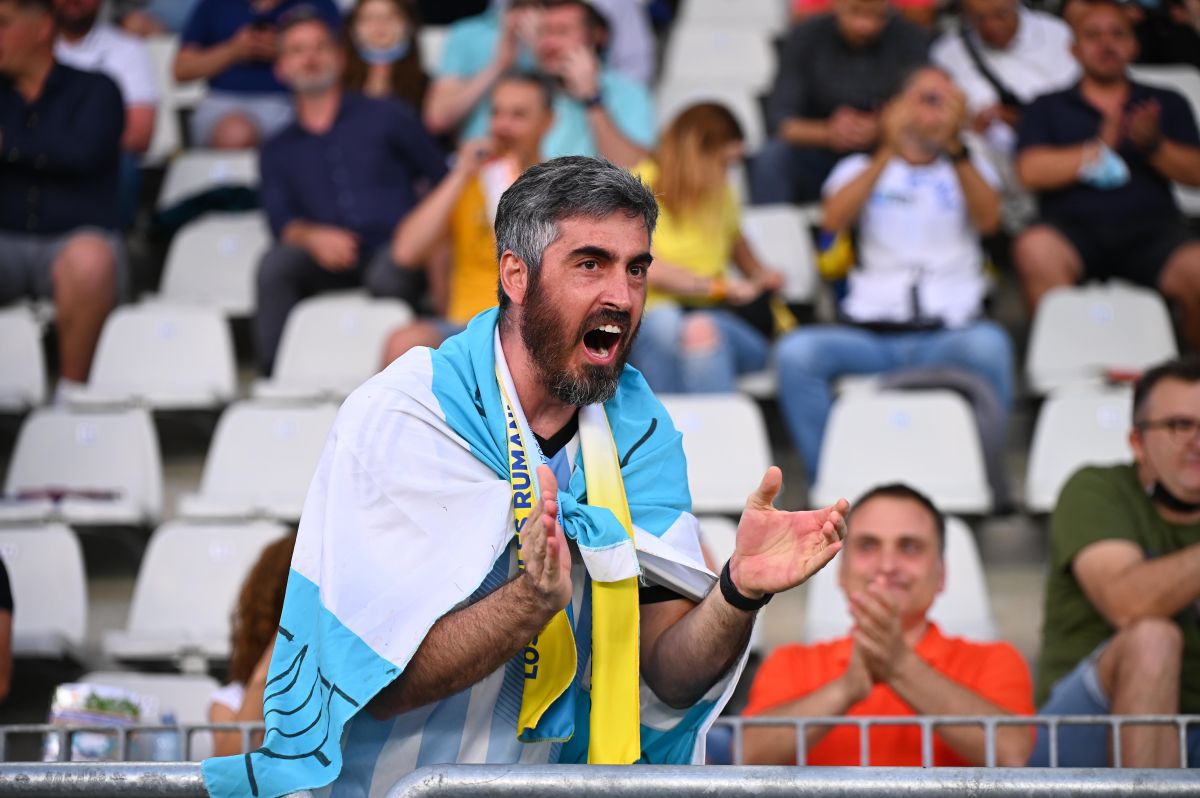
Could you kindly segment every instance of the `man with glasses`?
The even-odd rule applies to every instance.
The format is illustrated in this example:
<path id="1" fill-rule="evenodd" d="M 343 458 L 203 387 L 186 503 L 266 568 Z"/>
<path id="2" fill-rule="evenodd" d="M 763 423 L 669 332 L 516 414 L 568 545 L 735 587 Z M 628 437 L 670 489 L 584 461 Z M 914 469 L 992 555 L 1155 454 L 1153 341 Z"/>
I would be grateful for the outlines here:
<path id="1" fill-rule="evenodd" d="M 1081 468 L 1063 488 L 1051 521 L 1050 554 L 1038 691 L 1043 715 L 1200 714 L 1200 358 L 1193 356 L 1159 365 L 1145 373 L 1135 388 L 1130 445 L 1135 457 L 1133 464 Z M 1179 767 L 1179 731 L 1177 725 L 1125 725 L 1120 735 L 1120 764 L 1125 767 Z M 1058 766 L 1105 766 L 1116 757 L 1107 726 L 1060 726 L 1058 737 Z M 1187 735 L 1188 765 L 1200 767 L 1200 726 L 1193 725 Z M 1049 740 L 1041 729 L 1031 764 L 1049 764 Z"/>

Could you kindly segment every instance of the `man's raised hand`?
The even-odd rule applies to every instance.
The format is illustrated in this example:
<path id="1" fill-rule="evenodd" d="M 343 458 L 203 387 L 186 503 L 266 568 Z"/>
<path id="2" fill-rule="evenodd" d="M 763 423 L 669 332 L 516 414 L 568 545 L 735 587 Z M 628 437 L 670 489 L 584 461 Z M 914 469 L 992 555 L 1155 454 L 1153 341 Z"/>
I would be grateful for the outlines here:
<path id="1" fill-rule="evenodd" d="M 768 469 L 759 486 L 748 499 L 738 527 L 734 554 L 730 561 L 730 575 L 739 592 L 750 598 L 757 598 L 767 593 L 781 592 L 801 584 L 828 563 L 840 549 L 846 532 L 845 515 L 850 505 L 843 499 L 826 508 L 807 511 L 789 512 L 776 509 L 772 504 L 782 485 L 782 474 L 778 467 L 773 466 Z"/>
<path id="2" fill-rule="evenodd" d="M 520 537 L 521 553 L 525 568 L 522 576 L 531 598 L 547 615 L 547 619 L 567 605 L 572 598 L 571 555 L 567 541 L 557 522 L 557 481 L 551 469 L 545 465 L 540 465 L 537 472 L 540 492 Z"/>

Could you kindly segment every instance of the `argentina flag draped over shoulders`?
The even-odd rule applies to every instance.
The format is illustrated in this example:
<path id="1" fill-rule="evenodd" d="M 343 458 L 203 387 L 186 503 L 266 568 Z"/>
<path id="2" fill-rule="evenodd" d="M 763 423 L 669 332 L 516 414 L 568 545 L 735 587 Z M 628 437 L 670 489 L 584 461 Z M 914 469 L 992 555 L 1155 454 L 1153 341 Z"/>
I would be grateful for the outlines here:
<path id="1" fill-rule="evenodd" d="M 204 781 L 212 796 L 277 796 L 300 790 L 326 790 L 333 796 L 381 796 L 401 777 L 420 766 L 459 762 L 508 764 L 587 761 L 589 698 L 588 602 L 577 597 L 568 608 L 574 625 L 579 669 L 571 686 L 522 740 L 517 738 L 516 717 L 524 675 L 520 655 L 466 691 L 384 721 L 365 710 L 374 695 L 401 675 L 432 625 L 442 616 L 486 596 L 515 574 L 513 496 L 510 483 L 509 426 L 496 372 L 506 372 L 496 332 L 498 310 L 479 314 L 464 331 L 435 350 L 415 348 L 355 391 L 340 409 L 305 502 L 264 698 L 265 736 L 258 751 L 203 762 Z M 633 540 L 608 509 L 588 506 L 583 459 L 576 454 L 569 484 L 560 484 L 559 501 L 563 530 L 574 542 L 592 580 L 609 583 L 639 575 L 697 601 L 716 578 L 703 566 L 696 520 L 691 514 L 681 437 L 637 370 L 625 367 L 616 395 L 603 407 L 615 443 L 634 532 Z M 745 656 L 692 708 L 670 709 L 641 684 L 641 762 L 664 765 L 703 762 L 703 734 L 729 698 Z"/>

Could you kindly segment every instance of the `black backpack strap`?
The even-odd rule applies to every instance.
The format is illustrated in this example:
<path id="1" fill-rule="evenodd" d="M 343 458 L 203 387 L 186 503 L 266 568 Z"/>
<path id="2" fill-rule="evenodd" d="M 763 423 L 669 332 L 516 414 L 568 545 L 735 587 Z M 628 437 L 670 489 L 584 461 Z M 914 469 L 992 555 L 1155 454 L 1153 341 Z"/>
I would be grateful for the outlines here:
<path id="1" fill-rule="evenodd" d="M 959 34 L 964 46 L 974 65 L 979 72 L 996 91 L 1001 105 L 1019 109 L 1024 105 L 1011 90 L 1004 84 L 999 79 L 984 61 L 969 32 L 965 23 L 960 23 Z"/>

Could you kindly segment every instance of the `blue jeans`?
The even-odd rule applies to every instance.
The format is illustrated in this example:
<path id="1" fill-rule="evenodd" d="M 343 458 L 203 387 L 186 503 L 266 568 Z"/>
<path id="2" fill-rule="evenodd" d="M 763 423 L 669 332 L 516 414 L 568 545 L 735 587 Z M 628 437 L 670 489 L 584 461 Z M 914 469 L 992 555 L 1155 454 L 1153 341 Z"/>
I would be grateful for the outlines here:
<path id="1" fill-rule="evenodd" d="M 1111 711 L 1109 698 L 1105 695 L 1097 673 L 1097 662 L 1107 643 L 1100 646 L 1080 663 L 1068 674 L 1055 683 L 1045 704 L 1040 710 L 1039 715 L 1108 715 Z M 1060 725 L 1058 729 L 1057 766 L 1087 768 L 1108 767 L 1110 763 L 1109 749 L 1110 727 L 1106 725 Z M 1032 767 L 1049 767 L 1049 727 L 1038 726 L 1035 746 L 1028 765 Z M 1200 726 L 1193 725 L 1188 728 L 1187 742 L 1189 767 L 1200 767 Z"/>
<path id="2" fill-rule="evenodd" d="M 780 408 L 793 440 L 805 463 L 810 482 L 815 481 L 825 426 L 833 400 L 832 384 L 837 378 L 852 374 L 876 374 L 904 368 L 942 366 L 959 367 L 977 374 L 989 384 L 1003 408 L 1010 409 L 1013 395 L 1013 354 L 1010 340 L 1001 327 L 990 321 L 979 321 L 965 328 L 914 332 L 877 333 L 853 326 L 823 326 L 803 328 L 792 332 L 779 342 L 776 353 Z"/>
<path id="3" fill-rule="evenodd" d="M 725 393 L 735 391 L 737 375 L 765 368 L 769 349 L 769 341 L 749 324 L 729 311 L 721 309 L 698 310 L 687 313 L 676 304 L 659 304 L 644 314 L 632 354 L 632 361 L 645 377 L 653 390 L 659 393 Z M 685 351 L 681 341 L 685 319 L 689 316 L 702 316 L 712 321 L 718 332 L 716 346 L 702 351 Z"/>
<path id="4" fill-rule="evenodd" d="M 753 204 L 802 203 L 819 201 L 823 183 L 838 160 L 838 154 L 826 149 L 797 147 L 780 139 L 770 139 L 755 156 L 749 169 L 751 200 Z"/>

